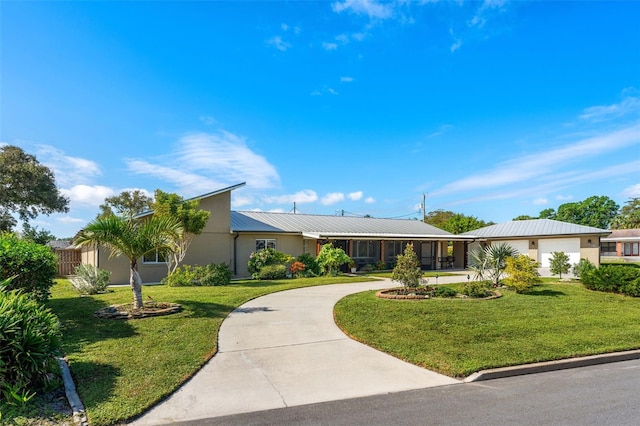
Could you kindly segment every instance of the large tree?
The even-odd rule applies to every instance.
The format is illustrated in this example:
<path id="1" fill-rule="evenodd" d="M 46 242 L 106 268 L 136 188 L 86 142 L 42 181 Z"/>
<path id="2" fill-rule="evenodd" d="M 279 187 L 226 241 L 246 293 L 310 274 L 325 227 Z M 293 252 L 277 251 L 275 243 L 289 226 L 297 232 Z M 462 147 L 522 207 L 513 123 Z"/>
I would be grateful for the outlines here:
<path id="1" fill-rule="evenodd" d="M 580 202 L 566 203 L 559 206 L 555 218 L 556 220 L 604 229 L 608 229 L 609 225 L 618 212 L 619 206 L 613 200 L 606 196 L 592 196 Z"/>
<path id="2" fill-rule="evenodd" d="M 154 192 L 155 200 L 151 205 L 154 216 L 174 218 L 181 224 L 182 230 L 180 237 L 175 240 L 171 253 L 166 259 L 169 273 L 174 272 L 184 258 L 189 247 L 194 237 L 202 232 L 210 216 L 210 212 L 198 208 L 199 200 L 189 200 L 185 201 L 181 196 L 173 193 L 168 193 L 158 189 Z"/>
<path id="3" fill-rule="evenodd" d="M 617 216 L 612 220 L 611 229 L 633 229 L 640 228 L 640 198 L 630 198 L 621 209 Z"/>
<path id="4" fill-rule="evenodd" d="M 134 308 L 138 309 L 143 307 L 142 290 L 142 281 L 138 272 L 137 264 L 138 260 L 147 254 L 157 250 L 169 254 L 175 246 L 175 240 L 183 233 L 179 222 L 176 218 L 168 217 L 153 216 L 139 220 L 135 220 L 113 215 L 102 218 L 98 218 L 91 222 L 79 233 L 74 242 L 79 245 L 95 244 L 105 246 L 110 249 L 112 257 L 123 255 L 129 259 L 130 275 L 130 284 L 133 294 L 133 300 Z"/>
<path id="5" fill-rule="evenodd" d="M 427 214 L 425 218 L 425 222 L 440 229 L 444 230 L 453 234 L 459 234 L 471 231 L 494 224 L 493 222 L 486 222 L 473 216 L 467 216 L 463 214 L 450 211 L 440 210 L 435 210 Z"/>
<path id="6" fill-rule="evenodd" d="M 39 163 L 35 156 L 25 153 L 21 148 L 10 145 L 0 146 L 0 230 L 10 230 L 17 224 L 12 214 L 16 212 L 24 223 L 40 214 L 48 215 L 55 212 L 67 213 L 69 209 L 68 205 L 69 201 L 66 197 L 62 196 L 56 186 L 53 172 L 47 167 Z"/>
<path id="7" fill-rule="evenodd" d="M 117 195 L 105 198 L 104 203 L 100 205 L 101 213 L 97 216 L 102 218 L 107 216 L 114 215 L 123 216 L 128 218 L 132 218 L 137 214 L 150 210 L 153 199 L 140 190 L 133 190 L 129 191 L 124 191 Z"/>

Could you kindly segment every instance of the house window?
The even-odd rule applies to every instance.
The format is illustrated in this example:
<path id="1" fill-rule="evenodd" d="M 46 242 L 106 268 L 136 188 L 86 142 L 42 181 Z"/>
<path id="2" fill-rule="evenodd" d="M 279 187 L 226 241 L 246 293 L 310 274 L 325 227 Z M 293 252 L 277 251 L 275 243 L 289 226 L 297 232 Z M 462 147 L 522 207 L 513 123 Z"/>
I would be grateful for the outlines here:
<path id="1" fill-rule="evenodd" d="M 385 258 L 384 260 L 389 264 L 395 263 L 398 255 L 403 254 L 406 245 L 410 242 L 406 241 L 385 241 L 385 248 L 384 252 Z"/>
<path id="2" fill-rule="evenodd" d="M 601 255 L 604 256 L 617 256 L 616 243 L 614 242 L 601 242 Z"/>
<path id="3" fill-rule="evenodd" d="M 368 263 L 375 263 L 379 258 L 380 252 L 379 254 L 380 245 L 379 241 L 369 240 L 354 240 L 352 244 L 352 257 L 355 259 L 359 259 Z"/>
<path id="4" fill-rule="evenodd" d="M 624 250 L 623 252 L 624 256 L 639 256 L 639 247 L 640 243 L 636 242 L 632 242 L 630 243 L 624 243 Z"/>
<path id="5" fill-rule="evenodd" d="M 162 253 L 157 250 L 154 251 L 147 254 L 143 256 L 143 263 L 145 264 L 166 263 L 165 257 Z"/>
<path id="6" fill-rule="evenodd" d="M 256 239 L 256 251 L 258 251 L 267 248 L 276 249 L 276 240 L 274 239 Z"/>

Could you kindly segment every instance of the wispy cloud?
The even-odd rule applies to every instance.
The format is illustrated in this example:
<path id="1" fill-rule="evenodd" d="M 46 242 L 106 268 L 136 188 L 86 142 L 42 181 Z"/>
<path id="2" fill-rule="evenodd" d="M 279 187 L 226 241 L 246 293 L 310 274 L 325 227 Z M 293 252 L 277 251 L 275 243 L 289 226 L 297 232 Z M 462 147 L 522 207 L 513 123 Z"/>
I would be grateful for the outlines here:
<path id="1" fill-rule="evenodd" d="M 180 192 L 194 195 L 231 184 L 246 181 L 249 188 L 256 189 L 264 189 L 271 188 L 279 184 L 280 179 L 275 167 L 262 156 L 257 154 L 247 147 L 245 139 L 223 130 L 216 133 L 197 133 L 184 136 L 179 140 L 177 149 L 167 156 L 151 160 L 129 159 L 125 161 L 132 173 L 147 175 L 172 183 L 180 188 Z"/>
<path id="2" fill-rule="evenodd" d="M 81 185 L 76 185 L 68 189 L 61 189 L 60 191 L 62 194 L 70 199 L 72 205 L 79 206 L 97 207 L 104 203 L 105 198 L 115 195 L 116 191 L 113 189 L 105 186 L 97 185 L 89 185 L 79 184 Z"/>
<path id="3" fill-rule="evenodd" d="M 353 77 L 345 76 L 341 76 L 340 78 L 340 82 L 343 83 L 349 83 L 354 81 L 354 79 Z"/>
<path id="4" fill-rule="evenodd" d="M 58 185 L 62 187 L 67 187 L 76 184 L 82 184 L 89 183 L 93 178 L 102 174 L 101 170 L 97 163 L 91 160 L 66 155 L 63 151 L 48 145 L 38 145 L 36 155 L 39 161 L 51 169 L 54 173 Z"/>
<path id="5" fill-rule="evenodd" d="M 281 36 L 274 36 L 267 40 L 266 39 L 266 44 L 279 50 L 284 52 L 285 51 L 286 51 L 293 46 L 289 43 L 284 41 Z"/>
<path id="6" fill-rule="evenodd" d="M 339 192 L 334 192 L 336 193 L 329 193 L 322 197 L 321 202 L 324 205 L 331 205 L 344 200 L 345 198 L 344 194 Z"/>
<path id="7" fill-rule="evenodd" d="M 449 130 L 453 128 L 453 126 L 448 124 L 445 124 L 441 126 L 436 131 L 428 135 L 427 134 L 427 139 L 428 139 L 440 136 L 447 132 Z"/>
<path id="8" fill-rule="evenodd" d="M 588 120 L 596 122 L 600 122 L 602 121 L 634 114 L 636 115 L 640 113 L 640 98 L 636 97 L 625 97 L 622 101 L 616 104 L 595 106 L 586 108 L 583 113 L 579 118 L 584 120 Z"/>
<path id="9" fill-rule="evenodd" d="M 540 198 L 533 200 L 533 204 L 536 205 L 544 205 L 548 203 L 548 199 L 544 198 Z"/>
<path id="10" fill-rule="evenodd" d="M 368 197 L 365 199 L 365 203 L 366 203 L 370 204 L 375 203 L 375 199 L 372 197 Z"/>
<path id="11" fill-rule="evenodd" d="M 339 94 L 336 90 L 331 87 L 326 87 L 320 90 L 315 90 L 309 94 L 312 96 L 333 95 L 335 96 Z"/>
<path id="12" fill-rule="evenodd" d="M 372 19 L 379 19 L 383 20 L 393 17 L 394 12 L 392 3 L 382 3 L 375 0 L 345 0 L 332 3 L 332 10 L 337 13 L 347 12 L 359 15 L 365 15 Z"/>
<path id="13" fill-rule="evenodd" d="M 348 194 L 348 198 L 353 201 L 355 201 L 360 200 L 363 196 L 363 192 L 361 191 L 357 191 Z"/>
<path id="14" fill-rule="evenodd" d="M 84 223 L 87 221 L 86 220 L 79 218 L 75 218 L 68 215 L 62 215 L 64 216 L 60 216 L 56 217 L 56 221 L 62 223 L 69 224 L 80 223 Z"/>
<path id="15" fill-rule="evenodd" d="M 338 47 L 336 43 L 328 42 L 323 42 L 322 45 L 323 49 L 330 51 L 337 50 L 337 46 Z"/>
<path id="16" fill-rule="evenodd" d="M 503 8 L 507 2 L 506 0 L 485 0 L 479 7 L 476 12 L 472 19 L 469 21 L 468 26 L 473 27 L 482 28 L 486 24 L 487 20 L 487 14 L 492 11 L 499 10 Z"/>
<path id="17" fill-rule="evenodd" d="M 554 198 L 557 200 L 562 201 L 568 201 L 573 199 L 573 196 L 571 195 L 563 196 L 565 195 L 558 195 Z"/>
<path id="18" fill-rule="evenodd" d="M 623 190 L 622 195 L 625 197 L 632 198 L 636 198 L 640 197 L 640 183 L 639 183 L 628 187 Z"/>
<path id="19" fill-rule="evenodd" d="M 199 119 L 202 123 L 209 126 L 217 124 L 217 120 L 213 117 L 204 115 L 206 116 L 200 116 Z"/>
<path id="20" fill-rule="evenodd" d="M 305 190 L 299 191 L 294 194 L 283 195 L 277 196 L 270 196 L 264 197 L 264 202 L 271 204 L 290 204 L 294 202 L 302 204 L 303 203 L 310 203 L 314 202 L 318 200 L 318 196 L 316 192 L 312 190 L 306 189 Z"/>

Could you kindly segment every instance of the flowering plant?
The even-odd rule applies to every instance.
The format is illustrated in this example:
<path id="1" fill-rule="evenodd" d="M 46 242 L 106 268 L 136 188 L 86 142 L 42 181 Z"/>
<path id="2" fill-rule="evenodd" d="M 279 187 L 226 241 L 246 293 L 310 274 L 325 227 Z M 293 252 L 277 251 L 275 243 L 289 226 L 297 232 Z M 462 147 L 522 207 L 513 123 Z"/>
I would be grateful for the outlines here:
<path id="1" fill-rule="evenodd" d="M 290 272 L 295 276 L 306 269 L 306 265 L 303 263 L 299 261 L 295 261 L 291 264 L 290 268 Z"/>

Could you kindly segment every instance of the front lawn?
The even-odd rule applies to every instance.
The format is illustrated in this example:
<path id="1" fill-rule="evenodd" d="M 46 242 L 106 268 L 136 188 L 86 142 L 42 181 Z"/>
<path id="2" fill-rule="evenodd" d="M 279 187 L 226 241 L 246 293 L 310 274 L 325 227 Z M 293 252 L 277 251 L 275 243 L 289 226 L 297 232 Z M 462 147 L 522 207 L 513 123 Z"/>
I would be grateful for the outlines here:
<path id="1" fill-rule="evenodd" d="M 72 374 L 92 425 L 111 425 L 140 414 L 155 403 L 172 392 L 216 353 L 218 331 L 223 320 L 233 309 L 254 298 L 273 292 L 296 288 L 337 283 L 372 281 L 370 277 L 347 277 L 342 276 L 273 281 L 237 281 L 228 286 L 214 287 L 185 287 L 145 286 L 142 293 L 145 300 L 153 299 L 159 301 L 180 303 L 185 311 L 174 315 L 136 320 L 107 320 L 94 318 L 93 313 L 104 306 L 132 302 L 132 294 L 129 287 L 117 287 L 110 293 L 88 297 L 79 297 L 66 280 L 60 280 L 52 289 L 52 296 L 48 304 L 60 319 L 63 329 L 63 351 L 69 361 Z"/>
<path id="2" fill-rule="evenodd" d="M 462 275 L 449 272 L 435 271 L 426 271 L 422 273 L 424 279 L 429 279 L 431 283 L 435 283 L 435 277 L 437 274 L 439 277 L 448 276 L 453 276 L 460 275 L 462 280 Z M 366 274 L 368 275 L 376 277 L 388 278 L 391 279 L 393 271 L 374 271 Z M 432 277 L 434 280 L 431 280 Z"/>
<path id="3" fill-rule="evenodd" d="M 465 377 L 478 370 L 640 348 L 640 298 L 585 290 L 580 283 L 546 282 L 527 295 L 504 290 L 502 298 L 487 301 L 434 299 L 421 301 L 399 301 L 375 298 L 375 292 L 365 292 L 345 297 L 335 307 L 336 322 L 349 335 L 359 341 L 417 365 L 454 377 Z"/>

